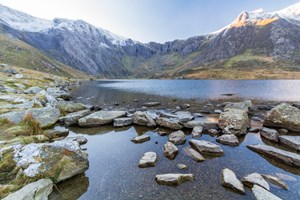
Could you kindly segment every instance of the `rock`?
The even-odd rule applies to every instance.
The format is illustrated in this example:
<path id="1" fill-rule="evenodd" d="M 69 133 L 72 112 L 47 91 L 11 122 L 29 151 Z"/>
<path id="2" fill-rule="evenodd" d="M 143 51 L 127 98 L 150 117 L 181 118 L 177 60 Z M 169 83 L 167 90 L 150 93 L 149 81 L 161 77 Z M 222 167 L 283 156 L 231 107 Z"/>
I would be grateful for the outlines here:
<path id="1" fill-rule="evenodd" d="M 56 106 L 61 112 L 62 113 L 68 114 L 69 113 L 77 112 L 79 111 L 88 109 L 89 108 L 85 105 L 81 103 L 77 103 L 68 101 L 61 101 L 59 102 L 58 102 Z"/>
<path id="2" fill-rule="evenodd" d="M 190 108 L 190 104 L 186 103 L 181 106 L 184 110 L 185 109 Z"/>
<path id="3" fill-rule="evenodd" d="M 150 140 L 150 136 L 146 135 L 140 135 L 142 136 L 138 136 L 130 140 L 133 142 L 136 143 L 142 143 Z"/>
<path id="4" fill-rule="evenodd" d="M 162 185 L 173 186 L 177 186 L 183 183 L 183 182 L 190 181 L 194 180 L 194 178 L 193 174 L 159 174 L 161 175 L 156 175 L 156 177 L 155 179 L 158 184 Z"/>
<path id="5" fill-rule="evenodd" d="M 282 103 L 274 108 L 268 112 L 265 118 L 264 123 L 265 126 L 284 128 L 295 132 L 300 132 L 300 109 L 297 108 L 285 103 Z"/>
<path id="6" fill-rule="evenodd" d="M 88 142 L 87 138 L 82 135 L 76 134 L 76 136 L 68 137 L 64 139 L 66 140 L 75 141 L 79 143 L 81 145 L 86 144 Z"/>
<path id="7" fill-rule="evenodd" d="M 64 125 L 69 126 L 77 124 L 79 119 L 91 114 L 91 112 L 88 108 L 87 110 L 83 110 L 76 112 L 70 113 L 64 116 L 65 117 L 61 117 L 60 116 L 59 121 L 61 124 L 66 124 Z"/>
<path id="8" fill-rule="evenodd" d="M 22 74 L 17 74 L 16 73 L 15 78 L 20 79 L 24 77 Z"/>
<path id="9" fill-rule="evenodd" d="M 271 129 L 263 127 L 260 132 L 260 135 L 264 138 L 273 142 L 277 142 L 279 141 L 278 138 L 278 133 L 275 129 Z"/>
<path id="10" fill-rule="evenodd" d="M 285 134 L 284 135 L 288 133 L 288 130 L 283 128 L 282 128 L 277 131 L 281 134 Z"/>
<path id="11" fill-rule="evenodd" d="M 197 151 L 189 147 L 185 147 L 187 148 L 184 148 L 184 152 L 194 160 L 197 162 L 201 162 L 205 160 L 205 158 Z"/>
<path id="12" fill-rule="evenodd" d="M 67 129 L 63 127 L 56 127 L 55 129 L 47 130 L 43 131 L 43 133 L 46 137 L 50 139 L 54 139 L 58 138 L 67 137 L 69 133 L 69 129 Z"/>
<path id="13" fill-rule="evenodd" d="M 257 185 L 254 185 L 252 189 L 252 191 L 257 200 L 280 200 L 282 199 L 278 197 L 261 187 Z"/>
<path id="14" fill-rule="evenodd" d="M 147 114 L 143 112 L 138 111 L 134 113 L 132 117 L 133 121 L 133 123 L 138 125 L 151 127 L 155 127 L 156 125 L 155 121 Z"/>
<path id="15" fill-rule="evenodd" d="M 185 123 L 190 121 L 194 119 L 194 117 L 190 112 L 186 111 L 177 111 L 176 113 L 175 111 L 175 116 L 181 123 Z"/>
<path id="16" fill-rule="evenodd" d="M 294 177 L 283 173 L 275 173 L 276 175 L 277 176 L 282 179 L 287 181 L 291 181 L 295 182 L 298 180 Z"/>
<path id="17" fill-rule="evenodd" d="M 224 154 L 224 152 L 222 148 L 218 145 L 215 144 L 208 141 L 203 140 L 199 140 L 191 139 L 189 142 L 191 146 L 199 152 L 201 153 L 214 155 L 215 156 L 220 156 Z"/>
<path id="18" fill-rule="evenodd" d="M 246 100 L 242 102 L 232 103 L 227 103 L 225 107 L 225 109 L 238 109 L 243 110 L 247 112 L 250 111 L 248 110 L 253 108 L 253 105 L 251 101 L 250 100 Z"/>
<path id="19" fill-rule="evenodd" d="M 198 137 L 200 137 L 202 135 L 203 127 L 201 126 L 195 126 L 192 131 L 192 133 L 191 133 L 193 138 Z"/>
<path id="20" fill-rule="evenodd" d="M 164 154 L 167 158 L 172 159 L 174 159 L 178 153 L 178 149 L 173 143 L 169 142 L 167 142 L 164 146 Z"/>
<path id="21" fill-rule="evenodd" d="M 168 118 L 158 117 L 156 120 L 156 124 L 162 127 L 163 127 L 175 130 L 179 130 L 183 128 L 184 127 L 180 124 L 178 119 L 172 118 Z"/>
<path id="22" fill-rule="evenodd" d="M 189 167 L 187 165 L 183 164 L 177 164 L 177 166 L 180 170 L 187 169 Z"/>
<path id="23" fill-rule="evenodd" d="M 191 129 L 195 127 L 196 126 L 202 126 L 203 128 L 209 130 L 207 129 L 218 128 L 218 119 L 213 117 L 200 117 L 186 123 L 184 123 L 184 127 L 188 128 L 192 128 Z"/>
<path id="24" fill-rule="evenodd" d="M 268 182 L 274 185 L 276 185 L 280 187 L 285 190 L 288 190 L 288 186 L 284 181 L 277 177 L 270 175 L 266 175 L 262 174 L 263 178 Z"/>
<path id="25" fill-rule="evenodd" d="M 153 107 L 161 105 L 161 103 L 159 102 L 147 102 L 142 105 L 148 107 Z"/>
<path id="26" fill-rule="evenodd" d="M 24 91 L 25 94 L 37 94 L 43 90 L 42 88 L 35 86 L 33 87 L 31 87 Z"/>
<path id="27" fill-rule="evenodd" d="M 20 89 L 25 89 L 27 87 L 22 84 L 18 83 L 14 83 L 14 86 L 18 87 Z"/>
<path id="28" fill-rule="evenodd" d="M 46 177 L 50 178 L 55 181 L 55 183 L 68 179 L 87 170 L 89 165 L 87 159 L 88 155 L 80 149 L 80 146 L 78 142 L 65 139 L 51 143 L 34 144 L 34 143 L 23 146 L 14 146 L 14 159 L 17 167 L 22 169 L 22 174 L 26 177 Z"/>
<path id="29" fill-rule="evenodd" d="M 280 136 L 279 139 L 280 143 L 283 144 L 288 147 L 295 150 L 300 151 L 300 136 Z"/>
<path id="30" fill-rule="evenodd" d="M 21 122 L 26 116 L 31 115 L 33 120 L 36 120 L 39 124 L 41 128 L 47 128 L 53 126 L 58 120 L 60 115 L 60 111 L 58 109 L 51 107 L 46 107 L 44 108 L 35 108 L 29 109 L 25 111 L 16 111 L 7 113 L 0 115 L 0 119 L 6 119 L 11 122 L 17 124 Z"/>
<path id="31" fill-rule="evenodd" d="M 147 111 L 149 109 L 145 106 L 142 106 L 140 110 L 143 112 Z"/>
<path id="32" fill-rule="evenodd" d="M 222 144 L 233 146 L 237 146 L 239 145 L 239 141 L 237 137 L 238 136 L 236 136 L 232 134 L 226 134 L 221 136 L 220 136 L 215 140 L 218 142 Z"/>
<path id="33" fill-rule="evenodd" d="M 154 152 L 146 152 L 140 160 L 139 163 L 139 165 L 138 165 L 140 168 L 153 167 L 156 165 L 157 157 L 156 153 Z"/>
<path id="34" fill-rule="evenodd" d="M 250 174 L 246 176 L 242 179 L 242 182 L 247 186 L 251 188 L 252 187 L 254 186 L 252 185 L 258 185 L 268 190 L 270 190 L 270 186 L 269 185 L 260 174 L 256 173 L 251 173 L 253 174 Z"/>
<path id="35" fill-rule="evenodd" d="M 82 127 L 88 127 L 99 126 L 107 124 L 111 124 L 115 118 L 118 118 L 123 117 L 127 115 L 125 111 L 99 111 L 79 119 L 78 121 L 78 125 Z"/>
<path id="36" fill-rule="evenodd" d="M 9 195 L 5 198 L 2 200 L 44 200 L 48 200 L 48 197 L 52 191 L 53 187 L 53 182 L 49 179 L 40 179 L 40 180 L 30 183 L 19 190 Z"/>
<path id="37" fill-rule="evenodd" d="M 295 102 L 291 104 L 293 105 L 292 106 L 296 107 L 296 108 L 300 109 L 300 102 Z"/>
<path id="38" fill-rule="evenodd" d="M 209 129 L 208 131 L 209 135 L 214 136 L 216 136 L 220 134 L 220 133 L 221 132 L 216 129 Z"/>
<path id="39" fill-rule="evenodd" d="M 215 112 L 213 113 L 217 114 L 221 114 L 222 112 L 223 111 L 218 109 L 213 111 Z"/>
<path id="40" fill-rule="evenodd" d="M 248 145 L 247 147 L 252 150 L 256 152 L 279 161 L 285 164 L 295 167 L 300 167 L 300 155 L 295 153 L 290 152 L 275 148 L 275 147 L 270 146 L 261 144 L 256 144 L 258 145 Z"/>
<path id="41" fill-rule="evenodd" d="M 114 119 L 114 123 L 113 126 L 116 127 L 122 127 L 127 126 L 132 124 L 133 122 L 132 118 L 127 117 L 125 118 L 118 118 Z"/>
<path id="42" fill-rule="evenodd" d="M 250 122 L 249 120 L 247 111 L 239 109 L 229 108 L 231 109 L 226 108 L 224 112 L 221 113 L 218 123 L 219 127 L 224 131 L 225 129 L 227 134 L 228 133 L 233 134 L 238 136 L 243 135 L 247 133 L 247 130 L 250 126 Z"/>
<path id="43" fill-rule="evenodd" d="M 47 93 L 56 98 L 60 98 L 67 101 L 71 99 L 71 97 L 70 93 L 63 91 L 58 88 L 47 88 Z"/>
<path id="44" fill-rule="evenodd" d="M 231 170 L 227 168 L 226 168 L 222 170 L 222 184 L 223 186 L 233 190 L 234 191 L 241 194 L 245 194 L 245 190 L 243 185 L 241 181 L 237 179 L 237 178 L 234 172 Z"/>
<path id="45" fill-rule="evenodd" d="M 179 131 L 174 132 L 169 135 L 169 141 L 175 144 L 184 144 L 186 140 L 184 132 L 183 132 L 179 130 Z"/>
<path id="46" fill-rule="evenodd" d="M 11 68 L 9 68 L 5 70 L 6 73 L 16 75 L 14 74 L 18 74 L 18 73 L 15 69 Z"/>

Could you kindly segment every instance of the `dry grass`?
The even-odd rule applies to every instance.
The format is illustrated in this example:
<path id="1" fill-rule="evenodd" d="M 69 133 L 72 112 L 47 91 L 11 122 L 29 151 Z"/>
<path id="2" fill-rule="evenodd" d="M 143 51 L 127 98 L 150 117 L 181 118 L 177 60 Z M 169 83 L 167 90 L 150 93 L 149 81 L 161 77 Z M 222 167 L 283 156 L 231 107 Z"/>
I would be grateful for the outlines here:
<path id="1" fill-rule="evenodd" d="M 29 135 L 37 135 L 42 133 L 43 131 L 38 121 L 34 120 L 31 113 L 27 113 L 24 117 L 23 122 L 26 126 L 27 125 L 30 129 Z"/>

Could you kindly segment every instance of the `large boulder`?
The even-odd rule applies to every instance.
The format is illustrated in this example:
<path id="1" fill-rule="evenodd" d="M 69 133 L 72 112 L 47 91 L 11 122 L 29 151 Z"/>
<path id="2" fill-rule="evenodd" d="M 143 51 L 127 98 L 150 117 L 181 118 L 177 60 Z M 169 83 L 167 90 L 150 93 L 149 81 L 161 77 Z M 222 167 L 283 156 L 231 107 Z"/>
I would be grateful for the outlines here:
<path id="1" fill-rule="evenodd" d="M 41 128 L 47 128 L 53 126 L 58 120 L 60 115 L 60 111 L 58 109 L 51 107 L 47 107 L 43 108 L 35 108 L 29 109 L 25 111 L 16 111 L 7 113 L 0 115 L 0 119 L 6 119 L 11 122 L 14 123 L 18 124 L 19 123 L 27 116 L 31 116 L 33 120 L 36 120 L 39 124 Z"/>
<path id="2" fill-rule="evenodd" d="M 156 124 L 153 118 L 144 112 L 138 111 L 134 113 L 132 117 L 133 121 L 133 123 L 141 126 L 155 127 L 156 125 Z"/>
<path id="3" fill-rule="evenodd" d="M 76 112 L 70 113 L 64 116 L 59 118 L 59 121 L 60 123 L 65 125 L 68 126 L 76 125 L 77 124 L 79 119 L 91 114 L 93 112 L 89 109 L 85 110 L 83 110 Z"/>
<path id="4" fill-rule="evenodd" d="M 87 170 L 89 165 L 87 153 L 81 150 L 79 143 L 77 141 L 69 140 L 65 139 L 65 140 L 58 141 L 51 143 L 34 144 L 34 143 L 23 146 L 19 145 L 13 146 L 14 150 L 14 159 L 17 168 L 22 169 L 21 172 L 24 176 L 29 178 L 36 177 L 45 177 L 50 178 L 56 183 L 63 181 L 83 172 Z"/>
<path id="5" fill-rule="evenodd" d="M 49 196 L 53 189 L 53 182 L 49 179 L 40 179 L 40 180 L 30 183 L 19 190 L 9 195 L 5 198 L 2 200 L 48 200 L 48 196 Z"/>
<path id="6" fill-rule="evenodd" d="M 205 154 L 210 154 L 216 156 L 220 156 L 224 154 L 224 152 L 222 148 L 218 145 L 215 144 L 208 141 L 203 140 L 199 140 L 191 139 L 189 142 L 191 146 L 199 152 Z"/>
<path id="7" fill-rule="evenodd" d="M 171 133 L 169 136 L 169 141 L 175 144 L 184 144 L 186 140 L 185 135 L 183 131 L 178 131 Z"/>
<path id="8" fill-rule="evenodd" d="M 184 182 L 194 180 L 194 178 L 193 174 L 162 174 L 160 175 L 156 175 L 156 177 L 155 179 L 158 184 L 162 185 L 173 186 L 177 186 Z"/>
<path id="9" fill-rule="evenodd" d="M 99 126 L 107 124 L 111 124 L 115 118 L 118 118 L 123 117 L 127 115 L 125 111 L 99 111 L 82 118 L 78 120 L 78 125 L 84 127 L 88 127 Z"/>
<path id="10" fill-rule="evenodd" d="M 158 117 L 156 120 L 156 124 L 162 127 L 163 127 L 175 130 L 179 130 L 183 128 L 183 126 L 181 125 L 179 120 L 175 118 L 168 118 Z"/>
<path id="11" fill-rule="evenodd" d="M 222 184 L 223 186 L 233 190 L 234 191 L 241 194 L 245 194 L 245 191 L 244 186 L 240 180 L 238 180 L 234 172 L 231 170 L 227 168 L 226 168 L 222 170 Z"/>
<path id="12" fill-rule="evenodd" d="M 295 167 L 300 167 L 300 155 L 295 153 L 289 152 L 284 150 L 278 149 L 274 147 L 262 144 L 258 144 L 256 145 L 248 145 L 247 147 L 252 150 L 256 152 L 279 161 L 287 165 L 289 165 Z"/>
<path id="13" fill-rule="evenodd" d="M 285 103 L 282 103 L 274 108 L 268 112 L 265 118 L 264 122 L 264 126 L 285 128 L 286 129 L 296 132 L 300 132 L 300 109 L 297 108 Z"/>
<path id="14" fill-rule="evenodd" d="M 223 112 L 222 112 L 219 118 L 218 124 L 221 129 L 222 129 L 224 133 L 237 135 L 238 136 L 242 135 L 247 133 L 247 130 L 250 126 L 250 122 L 247 111 L 246 111 L 242 109 L 228 108 Z"/>
<path id="15" fill-rule="evenodd" d="M 295 150 L 300 151 L 300 136 L 280 136 L 279 139 L 281 144 L 282 144 L 290 148 Z"/>

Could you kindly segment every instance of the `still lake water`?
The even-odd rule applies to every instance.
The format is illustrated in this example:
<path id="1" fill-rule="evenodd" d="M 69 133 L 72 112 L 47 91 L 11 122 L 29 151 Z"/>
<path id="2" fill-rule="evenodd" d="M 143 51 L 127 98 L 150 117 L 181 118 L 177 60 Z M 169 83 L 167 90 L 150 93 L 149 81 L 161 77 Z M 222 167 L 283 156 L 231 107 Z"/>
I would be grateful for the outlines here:
<path id="1" fill-rule="evenodd" d="M 271 184 L 271 192 L 284 199 L 295 200 L 300 199 L 300 169 L 292 168 L 262 157 L 248 149 L 245 145 L 265 143 L 258 134 L 250 133 L 240 139 L 240 144 L 237 148 L 219 144 L 224 150 L 224 156 L 214 158 L 208 157 L 204 162 L 198 163 L 194 161 L 184 153 L 183 148 L 189 146 L 188 142 L 182 145 L 178 145 L 179 153 L 175 160 L 169 160 L 163 154 L 163 146 L 168 140 L 168 136 L 160 136 L 152 129 L 134 126 L 118 129 L 108 126 L 94 128 L 85 128 L 71 127 L 71 134 L 82 134 L 88 139 L 88 143 L 83 146 L 89 155 L 90 167 L 85 173 L 58 185 L 62 194 L 55 192 L 51 194 L 50 199 L 80 199 L 84 200 L 95 199 L 104 200 L 108 199 L 117 200 L 144 199 L 148 200 L 157 199 L 177 200 L 190 199 L 255 199 L 250 189 L 246 187 L 246 195 L 239 195 L 224 188 L 221 184 L 221 170 L 226 167 L 232 169 L 239 179 L 250 173 L 257 172 L 263 174 L 284 174 L 287 178 L 286 182 L 289 186 L 289 190 L 283 190 Z M 224 98 L 223 94 L 232 93 L 241 98 L 260 99 L 266 101 L 300 101 L 300 81 L 222 81 L 148 80 L 135 81 L 129 80 L 117 80 L 115 81 L 97 81 L 89 82 L 74 90 L 73 96 L 83 103 L 105 103 L 109 104 L 114 101 L 123 102 L 119 107 L 128 105 L 137 106 L 137 104 L 129 104 L 134 99 L 157 100 L 161 101 L 175 98 L 186 99 L 215 99 Z M 155 181 L 155 175 L 164 173 L 193 173 L 195 177 L 194 181 L 184 183 L 177 187 L 159 186 Z M 155 167 L 142 169 L 137 166 L 140 158 L 146 151 L 155 151 L 160 159 Z M 134 136 L 145 134 L 150 136 L 151 140 L 142 144 L 135 144 L 130 141 Z M 217 143 L 215 138 L 205 133 L 200 139 Z M 180 163 L 188 165 L 188 169 L 181 170 L 176 167 Z M 190 130 L 184 130 L 187 136 L 187 142 L 191 139 Z"/>

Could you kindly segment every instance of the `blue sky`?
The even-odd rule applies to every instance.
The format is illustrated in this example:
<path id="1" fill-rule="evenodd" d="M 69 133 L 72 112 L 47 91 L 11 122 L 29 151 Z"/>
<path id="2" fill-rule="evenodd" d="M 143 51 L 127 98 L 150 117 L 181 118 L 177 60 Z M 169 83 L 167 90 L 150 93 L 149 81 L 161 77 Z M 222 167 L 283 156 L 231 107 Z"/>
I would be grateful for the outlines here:
<path id="1" fill-rule="evenodd" d="M 230 23 L 243 11 L 250 11 L 263 8 L 269 11 L 274 11 L 282 9 L 288 6 L 299 2 L 299 0 L 42 0 L 0 0 L 1 4 L 20 10 L 37 17 L 49 19 L 56 17 L 74 19 L 82 19 L 94 25 L 108 30 L 114 33 L 143 42 L 147 42 L 151 41 L 162 42 L 178 39 L 184 39 L 193 36 L 200 35 L 216 31 Z"/>

